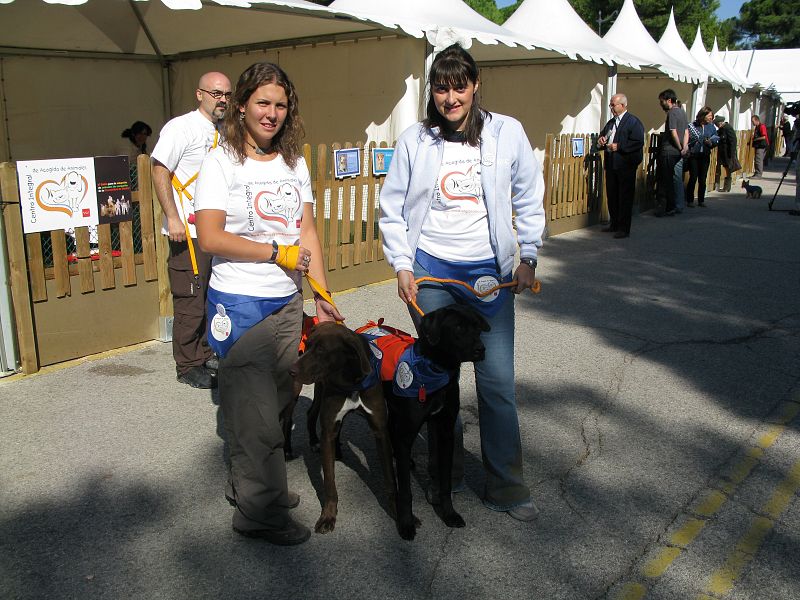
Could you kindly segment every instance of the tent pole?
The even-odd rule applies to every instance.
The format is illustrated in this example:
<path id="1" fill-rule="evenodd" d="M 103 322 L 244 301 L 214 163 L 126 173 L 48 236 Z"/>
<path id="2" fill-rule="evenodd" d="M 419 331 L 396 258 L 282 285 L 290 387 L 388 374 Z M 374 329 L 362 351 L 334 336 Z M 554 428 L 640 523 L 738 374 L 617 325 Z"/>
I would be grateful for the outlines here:
<path id="1" fill-rule="evenodd" d="M 171 89 L 169 77 L 169 71 L 170 63 L 163 55 L 155 39 L 147 25 L 139 9 L 134 0 L 129 0 L 129 4 L 131 9 L 139 23 L 142 30 L 145 34 L 153 50 L 161 62 L 162 74 L 162 104 L 165 122 L 171 118 Z"/>
<path id="2" fill-rule="evenodd" d="M 612 115 L 611 110 L 609 106 L 610 100 L 617 92 L 617 67 L 616 65 L 607 67 L 607 76 L 605 88 L 605 92 L 603 97 L 604 101 L 604 106 L 601 111 L 602 121 L 599 126 L 599 130 L 611 119 Z"/>
<path id="3" fill-rule="evenodd" d="M 11 151 L 10 128 L 8 116 L 5 80 L 4 73 L 4 58 L 0 56 L 0 116 L 3 120 L 5 133 L 6 159 L 8 161 L 14 160 Z"/>

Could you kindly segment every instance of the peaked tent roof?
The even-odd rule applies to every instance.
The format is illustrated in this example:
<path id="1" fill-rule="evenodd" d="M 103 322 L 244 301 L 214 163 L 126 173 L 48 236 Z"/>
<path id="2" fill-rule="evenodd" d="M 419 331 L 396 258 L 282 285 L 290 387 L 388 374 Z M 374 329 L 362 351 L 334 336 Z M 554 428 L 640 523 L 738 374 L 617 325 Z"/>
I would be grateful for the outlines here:
<path id="1" fill-rule="evenodd" d="M 720 82 L 726 82 L 731 84 L 735 89 L 739 89 L 739 85 L 733 82 L 729 82 L 726 78 L 711 61 L 703 43 L 700 27 L 698 24 L 695 38 L 692 46 L 690 52 L 695 61 L 702 66 L 705 71 L 713 78 Z"/>
<path id="2" fill-rule="evenodd" d="M 635 48 L 635 56 L 642 64 L 653 65 L 674 79 L 681 81 L 699 81 L 700 76 L 689 68 L 680 64 L 667 55 L 646 30 L 638 16 L 632 0 L 625 0 L 622 8 L 616 20 L 603 39 L 617 47 L 628 48 Z"/>
<path id="3" fill-rule="evenodd" d="M 722 75 L 723 74 L 727 80 L 738 85 L 739 92 L 753 86 L 742 79 L 735 73 L 731 69 L 724 61 L 718 47 L 717 40 L 715 36 L 712 49 L 709 55 L 711 61 Z"/>
<path id="4" fill-rule="evenodd" d="M 120 2 L 104 0 L 50 0 L 43 2 L 0 0 L 0 21 L 3 25 L 0 41 L 0 54 L 46 53 L 50 51 L 105 55 L 154 60 L 216 49 L 251 49 L 286 40 L 295 40 L 334 35 L 352 35 L 368 30 L 374 31 L 379 26 L 304 0 L 216 0 L 212 2 L 197 0 L 136 0 L 132 2 Z"/>
<path id="5" fill-rule="evenodd" d="M 658 45 L 665 53 L 679 63 L 698 74 L 701 80 L 707 79 L 709 74 L 707 70 L 696 61 L 684 43 L 678 31 L 674 16 L 674 8 L 671 8 L 668 22 L 660 39 Z"/>
<path id="6" fill-rule="evenodd" d="M 545 47 L 558 51 L 576 60 L 577 56 L 589 61 L 621 64 L 638 69 L 642 65 L 623 51 L 614 47 L 599 36 L 585 23 L 566 0 L 525 0 L 502 26 L 523 38 L 530 40 L 534 45 Z"/>
<path id="7" fill-rule="evenodd" d="M 460 0 L 404 0 L 402 4 L 392 0 L 334 0 L 328 8 L 376 22 L 387 28 L 400 29 L 412 36 L 420 38 L 426 35 L 433 46 L 438 47 L 437 40 L 446 45 L 465 38 L 474 39 L 486 45 L 494 45 L 500 43 L 510 47 L 522 46 L 528 48 L 533 45 L 521 40 L 511 32 L 487 19 Z"/>

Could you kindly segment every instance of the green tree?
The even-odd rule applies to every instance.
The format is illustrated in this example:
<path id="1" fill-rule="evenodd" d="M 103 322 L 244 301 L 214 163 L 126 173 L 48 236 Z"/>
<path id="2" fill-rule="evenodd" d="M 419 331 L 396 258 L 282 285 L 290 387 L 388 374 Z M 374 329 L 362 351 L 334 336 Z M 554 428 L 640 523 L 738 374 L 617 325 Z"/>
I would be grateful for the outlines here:
<path id="1" fill-rule="evenodd" d="M 741 6 L 739 17 L 732 22 L 733 40 L 739 48 L 773 49 L 782 48 L 795 48 L 800 46 L 800 0 L 750 0 Z"/>
<path id="2" fill-rule="evenodd" d="M 465 3 L 478 13 L 490 20 L 498 24 L 502 24 L 504 21 L 502 10 L 498 8 L 494 0 L 465 0 Z"/>

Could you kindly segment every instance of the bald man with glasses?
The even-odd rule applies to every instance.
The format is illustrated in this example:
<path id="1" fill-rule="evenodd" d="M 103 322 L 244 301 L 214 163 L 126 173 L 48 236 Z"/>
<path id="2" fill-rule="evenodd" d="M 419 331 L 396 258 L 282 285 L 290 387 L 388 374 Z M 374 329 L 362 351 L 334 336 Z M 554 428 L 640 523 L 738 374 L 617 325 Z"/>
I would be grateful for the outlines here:
<path id="1" fill-rule="evenodd" d="M 195 94 L 198 104 L 196 110 L 174 118 L 165 124 L 151 155 L 153 167 L 152 175 L 155 191 L 163 212 L 162 234 L 168 236 L 170 251 L 168 270 L 174 309 L 172 335 L 173 349 L 178 381 L 196 388 L 207 389 L 215 386 L 215 359 L 206 339 L 206 295 L 212 257 L 199 249 L 194 223 L 194 193 L 196 177 L 205 156 L 219 141 L 217 126 L 226 108 L 231 95 L 231 83 L 223 73 L 209 72 L 200 77 Z"/>
<path id="2" fill-rule="evenodd" d="M 642 122 L 635 116 L 627 111 L 627 97 L 623 94 L 615 94 L 610 101 L 609 106 L 613 115 L 600 133 L 597 147 L 605 149 L 604 166 L 606 177 L 606 187 L 610 224 L 601 231 L 613 232 L 616 239 L 628 238 L 630 233 L 637 167 L 643 161 L 644 129 Z"/>

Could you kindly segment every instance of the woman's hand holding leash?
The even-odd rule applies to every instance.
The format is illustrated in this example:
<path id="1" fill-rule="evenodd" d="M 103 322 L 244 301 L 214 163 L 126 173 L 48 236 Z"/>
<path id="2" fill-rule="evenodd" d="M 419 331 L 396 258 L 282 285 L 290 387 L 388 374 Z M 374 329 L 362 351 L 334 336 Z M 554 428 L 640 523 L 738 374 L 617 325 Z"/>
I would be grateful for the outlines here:
<path id="1" fill-rule="evenodd" d="M 417 284 L 412 271 L 397 271 L 398 287 L 398 295 L 406 304 L 410 304 L 414 302 L 418 292 Z"/>
<path id="2" fill-rule="evenodd" d="M 336 322 L 342 322 L 345 320 L 344 316 L 340 313 L 336 307 L 320 297 L 315 298 L 316 310 L 316 315 L 321 323 L 329 321 Z"/>
<path id="3" fill-rule="evenodd" d="M 513 293 L 518 294 L 530 289 L 536 293 L 539 283 L 535 278 L 535 268 L 523 263 L 518 266 L 513 279 L 516 281 L 516 286 L 512 289 Z"/>
<path id="4" fill-rule="evenodd" d="M 311 252 L 307 249 L 301 246 L 293 245 L 283 245 L 273 244 L 273 255 L 271 261 L 280 266 L 290 271 L 295 270 L 303 273 L 308 271 L 311 259 Z"/>

